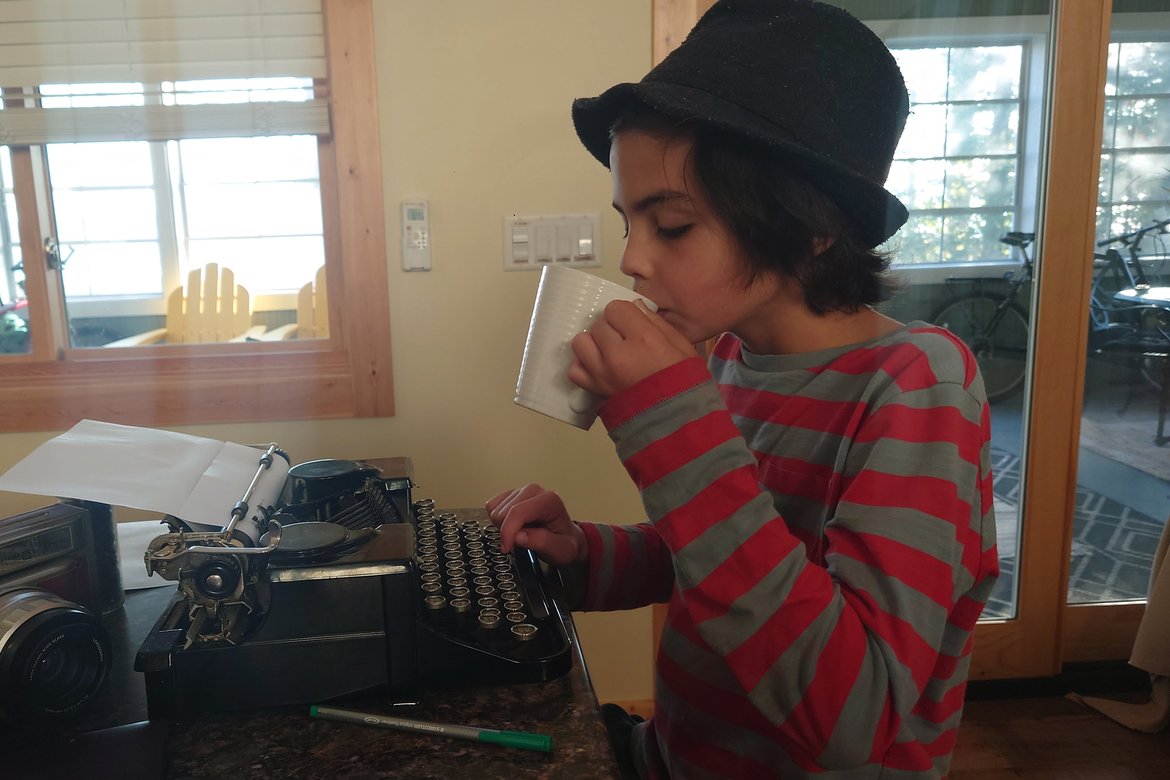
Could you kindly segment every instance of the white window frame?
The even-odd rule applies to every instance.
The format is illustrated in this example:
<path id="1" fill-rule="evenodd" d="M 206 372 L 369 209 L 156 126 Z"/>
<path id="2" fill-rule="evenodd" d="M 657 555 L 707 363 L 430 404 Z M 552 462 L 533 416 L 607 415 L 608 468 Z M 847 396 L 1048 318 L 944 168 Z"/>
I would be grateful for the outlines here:
<path id="1" fill-rule="evenodd" d="M 1044 78 L 1050 20 L 1043 16 L 1022 15 L 1006 17 L 975 17 L 959 19 L 915 19 L 865 20 L 866 24 L 892 49 L 915 48 L 1020 45 L 1024 46 L 1020 92 L 1021 110 L 1018 133 L 1019 162 L 1016 178 L 1015 210 L 1012 230 L 1037 231 L 1038 206 L 1040 198 L 1043 117 L 1045 111 Z M 909 284 L 940 284 L 958 272 L 966 276 L 996 278 L 1018 265 L 1013 258 L 988 261 L 984 260 L 932 263 L 901 263 L 895 251 L 892 268 L 895 274 Z"/>

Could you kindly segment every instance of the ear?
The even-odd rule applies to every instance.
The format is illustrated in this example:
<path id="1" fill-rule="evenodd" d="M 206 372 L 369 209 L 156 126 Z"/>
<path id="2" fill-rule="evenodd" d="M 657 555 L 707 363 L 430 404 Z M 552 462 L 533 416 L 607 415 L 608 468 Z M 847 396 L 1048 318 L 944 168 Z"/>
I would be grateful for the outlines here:
<path id="1" fill-rule="evenodd" d="M 836 240 L 836 236 L 817 236 L 812 239 L 813 256 L 815 257 L 822 254 L 835 244 Z"/>

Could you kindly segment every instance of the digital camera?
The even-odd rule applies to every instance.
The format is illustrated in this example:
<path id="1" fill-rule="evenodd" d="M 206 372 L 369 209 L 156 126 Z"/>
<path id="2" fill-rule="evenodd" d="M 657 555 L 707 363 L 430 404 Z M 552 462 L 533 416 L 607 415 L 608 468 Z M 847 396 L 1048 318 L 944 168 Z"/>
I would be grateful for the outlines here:
<path id="1" fill-rule="evenodd" d="M 33 725 L 63 721 L 83 711 L 105 683 L 111 665 L 109 637 L 100 618 L 102 611 L 120 605 L 120 578 L 113 586 L 119 596 L 110 596 L 111 588 L 102 575 L 107 570 L 98 551 L 103 533 L 113 534 L 113 522 L 108 505 L 63 502 L 0 520 L 0 720 Z M 113 548 L 116 575 L 116 544 Z"/>

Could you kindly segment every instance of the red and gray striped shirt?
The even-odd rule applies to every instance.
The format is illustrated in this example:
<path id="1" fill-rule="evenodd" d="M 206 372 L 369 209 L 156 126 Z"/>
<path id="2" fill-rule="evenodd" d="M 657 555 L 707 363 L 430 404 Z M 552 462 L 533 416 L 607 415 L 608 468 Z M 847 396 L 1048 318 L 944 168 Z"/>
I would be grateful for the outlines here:
<path id="1" fill-rule="evenodd" d="M 601 413 L 622 461 L 641 493 L 649 522 L 628 526 L 582 523 L 589 545 L 586 585 L 579 597 L 583 609 L 615 609 L 670 602 L 656 666 L 655 716 L 635 733 L 636 752 L 648 777 L 839 777 L 926 778 L 946 775 L 962 709 L 975 624 L 998 574 L 989 455 L 989 413 L 974 357 L 958 339 L 940 328 L 915 322 L 872 342 L 816 353 L 779 356 L 751 355 L 733 335 L 721 336 L 706 366 L 698 357 L 667 368 L 607 401 Z"/>

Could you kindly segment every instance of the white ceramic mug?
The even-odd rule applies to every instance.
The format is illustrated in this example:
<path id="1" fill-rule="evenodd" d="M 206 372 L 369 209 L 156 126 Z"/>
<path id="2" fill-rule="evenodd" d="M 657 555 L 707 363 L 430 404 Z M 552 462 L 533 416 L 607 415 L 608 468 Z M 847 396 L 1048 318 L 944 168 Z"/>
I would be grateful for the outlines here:
<path id="1" fill-rule="evenodd" d="M 570 342 L 576 334 L 587 331 L 609 302 L 616 300 L 643 300 L 653 311 L 654 305 L 628 288 L 574 268 L 550 265 L 543 268 L 535 300 L 515 392 L 515 403 L 586 430 L 591 428 L 603 400 L 575 385 L 566 376 L 573 359 Z"/>

